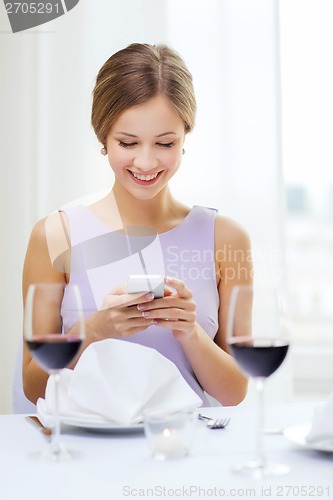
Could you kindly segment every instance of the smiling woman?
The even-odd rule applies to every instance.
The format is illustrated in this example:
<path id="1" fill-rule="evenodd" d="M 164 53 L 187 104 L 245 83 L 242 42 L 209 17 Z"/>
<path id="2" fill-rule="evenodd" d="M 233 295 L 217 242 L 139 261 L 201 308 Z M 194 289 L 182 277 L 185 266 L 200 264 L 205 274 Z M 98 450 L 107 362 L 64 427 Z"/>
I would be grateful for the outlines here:
<path id="1" fill-rule="evenodd" d="M 185 135 L 193 129 L 196 107 L 191 75 L 180 56 L 165 45 L 133 44 L 110 57 L 98 73 L 93 97 L 92 124 L 115 176 L 112 192 L 88 207 L 79 206 L 62 210 L 39 222 L 33 230 L 26 256 L 23 280 L 23 293 L 25 298 L 30 282 L 68 282 L 79 284 L 86 312 L 86 337 L 83 350 L 93 342 L 105 339 L 116 338 L 154 348 L 174 363 L 190 386 L 201 398 L 204 405 L 209 405 L 206 392 L 225 405 L 237 404 L 246 396 L 247 380 L 229 352 L 226 340 L 226 324 L 230 293 L 233 285 L 252 282 L 251 260 L 241 261 L 239 256 L 250 254 L 250 243 L 247 234 L 235 222 L 216 214 L 216 210 L 197 206 L 189 208 L 171 194 L 169 183 L 181 165 Z M 27 397 L 34 402 L 44 394 L 47 378 L 25 347 L 23 366 L 24 386 Z M 165 276 L 164 297 L 154 298 L 153 292 L 134 294 L 129 293 L 125 284 L 129 275 L 156 274 Z M 63 313 L 67 299 L 65 295 L 59 310 L 65 332 L 72 329 L 71 319 Z M 213 255 L 209 262 L 190 258 L 184 263 L 184 256 Z M 233 249 L 226 255 L 225 248 Z"/>

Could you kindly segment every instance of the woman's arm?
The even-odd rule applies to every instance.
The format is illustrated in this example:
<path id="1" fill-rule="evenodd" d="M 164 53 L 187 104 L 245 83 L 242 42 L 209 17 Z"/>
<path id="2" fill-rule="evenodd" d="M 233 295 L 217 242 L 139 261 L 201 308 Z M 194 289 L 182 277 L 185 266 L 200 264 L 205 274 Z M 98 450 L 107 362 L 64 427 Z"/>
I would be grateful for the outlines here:
<path id="1" fill-rule="evenodd" d="M 246 395 L 248 381 L 229 352 L 226 335 L 226 329 L 229 305 L 232 288 L 239 284 L 251 284 L 253 280 L 253 275 L 250 240 L 244 230 L 231 220 L 217 216 L 215 230 L 217 283 L 220 301 L 219 314 L 219 327 L 213 343 L 200 327 L 196 330 L 191 341 L 187 339 L 182 344 L 197 377 L 202 386 L 207 392 L 224 405 L 234 405 L 240 403 Z"/>
<path id="2" fill-rule="evenodd" d="M 66 242 L 59 239 L 61 233 L 58 224 L 58 213 L 38 222 L 32 231 L 26 254 L 23 272 L 23 300 L 24 306 L 29 285 L 33 283 L 62 282 L 66 282 L 65 261 L 61 265 L 58 257 L 56 267 L 53 263 L 56 253 L 66 255 L 63 251 L 66 246 Z M 23 389 L 25 394 L 28 399 L 35 403 L 39 397 L 44 395 L 48 374 L 43 370 L 39 366 L 32 358 L 26 345 L 24 342 L 23 359 Z"/>
<path id="3" fill-rule="evenodd" d="M 36 224 L 31 235 L 25 259 L 23 274 L 23 297 L 24 305 L 29 284 L 38 283 L 56 282 L 65 283 L 69 281 L 70 257 L 70 249 L 69 230 L 67 220 L 60 212 L 50 216 Z M 107 338 L 127 337 L 139 331 L 145 330 L 151 324 L 151 320 L 143 318 L 136 307 L 140 303 L 152 301 L 154 297 L 150 294 L 127 294 L 125 288 L 120 285 L 106 296 L 101 310 L 93 312 L 86 321 L 86 337 L 80 353 L 93 342 Z M 24 342 L 23 363 L 23 389 L 27 398 L 35 403 L 39 397 L 44 397 L 48 374 L 33 360 L 27 347 Z M 45 327 L 45 331 L 52 331 L 52 327 Z M 73 368 L 77 362 L 77 358 L 69 368 Z M 59 319 L 61 305 L 59 303 Z"/>
<path id="4" fill-rule="evenodd" d="M 247 394 L 247 377 L 243 375 L 234 359 L 229 353 L 226 336 L 227 317 L 231 291 L 236 284 L 252 284 L 252 269 L 250 245 L 249 239 L 244 230 L 227 218 L 217 217 L 215 231 L 215 244 L 217 285 L 220 299 L 219 316 L 219 328 L 214 340 L 211 339 L 196 321 L 196 306 L 191 292 L 182 280 L 168 279 L 165 282 L 177 291 L 162 299 L 157 299 L 153 303 L 140 307 L 140 311 L 148 315 L 157 325 L 172 329 L 174 335 L 181 344 L 198 380 L 205 391 L 226 406 L 239 404 Z"/>

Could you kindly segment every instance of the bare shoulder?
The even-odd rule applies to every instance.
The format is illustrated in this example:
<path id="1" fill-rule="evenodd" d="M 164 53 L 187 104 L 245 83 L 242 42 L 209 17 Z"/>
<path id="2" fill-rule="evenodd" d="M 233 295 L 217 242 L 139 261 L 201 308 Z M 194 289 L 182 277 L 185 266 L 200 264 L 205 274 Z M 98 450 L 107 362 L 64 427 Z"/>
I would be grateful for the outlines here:
<path id="1" fill-rule="evenodd" d="M 69 246 L 66 234 L 66 224 L 61 221 L 59 213 L 54 213 L 47 217 L 42 219 L 36 223 L 32 230 L 27 250 L 24 264 L 23 279 L 24 285 L 30 282 L 45 281 L 58 281 L 63 279 L 62 277 L 68 268 Z"/>
<path id="2" fill-rule="evenodd" d="M 246 230 L 237 222 L 229 218 L 218 216 L 216 220 L 215 233 L 215 259 L 217 282 L 220 290 L 226 301 L 226 290 L 230 290 L 233 285 L 244 283 L 250 283 L 252 280 L 252 264 L 251 243 L 250 238 Z"/>
<path id="3" fill-rule="evenodd" d="M 30 241 L 36 241 L 40 243 L 44 240 L 45 240 L 45 224 L 46 218 L 42 218 L 44 219 L 39 220 L 34 226 L 31 232 Z"/>
<path id="4" fill-rule="evenodd" d="M 250 238 L 248 233 L 239 223 L 234 220 L 230 218 L 218 215 L 216 218 L 215 227 L 215 235 L 216 249 L 220 249 L 226 246 L 226 245 L 230 248 L 236 248 L 249 249 L 251 245 Z"/>
<path id="5" fill-rule="evenodd" d="M 68 240 L 67 236 L 69 232 L 68 222 L 66 216 L 61 212 L 56 212 L 38 221 L 33 228 L 31 233 L 30 242 L 33 243 L 35 242 L 40 244 L 43 243 L 47 243 L 48 246 L 60 240 Z"/>

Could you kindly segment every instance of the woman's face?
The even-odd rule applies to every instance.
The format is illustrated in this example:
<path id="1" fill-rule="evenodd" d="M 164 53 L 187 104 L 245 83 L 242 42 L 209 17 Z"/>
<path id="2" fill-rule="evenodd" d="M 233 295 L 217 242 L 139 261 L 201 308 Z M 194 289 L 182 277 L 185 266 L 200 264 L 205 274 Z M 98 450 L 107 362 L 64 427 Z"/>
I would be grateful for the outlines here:
<path id="1" fill-rule="evenodd" d="M 115 174 L 117 182 L 137 199 L 151 199 L 163 189 L 180 166 L 185 132 L 184 123 L 178 114 L 164 97 L 156 96 L 145 103 L 128 109 L 121 114 L 111 128 L 107 136 L 106 145 L 110 164 Z"/>

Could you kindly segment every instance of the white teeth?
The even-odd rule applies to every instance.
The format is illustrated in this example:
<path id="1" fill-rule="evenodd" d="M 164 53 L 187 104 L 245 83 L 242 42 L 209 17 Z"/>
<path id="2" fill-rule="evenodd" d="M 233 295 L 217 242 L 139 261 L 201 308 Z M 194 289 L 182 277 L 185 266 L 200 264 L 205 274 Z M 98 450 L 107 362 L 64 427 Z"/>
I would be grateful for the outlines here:
<path id="1" fill-rule="evenodd" d="M 150 175 L 146 175 L 138 174 L 134 172 L 131 172 L 135 178 L 136 178 L 143 181 L 149 181 L 156 178 L 158 174 L 158 173 Z"/>

